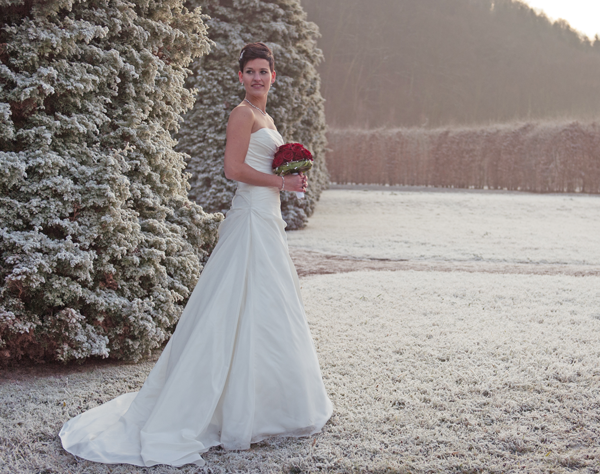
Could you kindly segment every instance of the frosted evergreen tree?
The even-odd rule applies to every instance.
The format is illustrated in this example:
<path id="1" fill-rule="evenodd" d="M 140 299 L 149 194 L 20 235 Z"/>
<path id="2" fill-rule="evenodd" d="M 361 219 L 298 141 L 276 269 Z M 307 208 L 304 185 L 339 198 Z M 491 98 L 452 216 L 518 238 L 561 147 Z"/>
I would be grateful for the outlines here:
<path id="1" fill-rule="evenodd" d="M 187 79 L 186 85 L 199 91 L 194 108 L 187 114 L 178 136 L 179 144 L 177 149 L 189 155 L 187 171 L 191 174 L 189 196 L 210 212 L 225 211 L 230 207 L 236 183 L 226 179 L 223 173 L 223 160 L 227 122 L 230 111 L 244 98 L 244 91 L 237 78 L 239 52 L 246 43 L 262 41 L 274 51 L 277 78 L 269 94 L 267 109 L 286 142 L 302 142 L 315 156 L 314 168 L 309 173 L 309 186 L 305 200 L 298 200 L 294 193 L 282 192 L 282 214 L 290 229 L 302 228 L 312 213 L 323 189 L 327 186 L 328 180 L 325 163 L 325 129 L 324 102 L 320 92 L 320 79 L 315 67 L 323 57 L 316 45 L 318 30 L 315 24 L 307 21 L 305 13 L 297 0 L 191 0 L 186 5 L 198 6 L 211 17 L 207 22 L 209 38 L 215 43 L 209 54 L 196 60 L 192 67 L 193 73 Z"/>
<path id="2" fill-rule="evenodd" d="M 169 338 L 215 240 L 217 227 L 222 216 L 205 214 L 198 205 L 188 200 L 184 156 L 174 151 L 171 133 L 176 130 L 182 114 L 192 106 L 193 96 L 184 86 L 187 64 L 209 48 L 201 13 L 185 9 L 180 0 L 93 0 L 82 2 L 71 0 L 0 0 L 0 253 L 0 356 L 6 361 L 22 358 L 69 360 L 96 356 L 138 359 Z"/>

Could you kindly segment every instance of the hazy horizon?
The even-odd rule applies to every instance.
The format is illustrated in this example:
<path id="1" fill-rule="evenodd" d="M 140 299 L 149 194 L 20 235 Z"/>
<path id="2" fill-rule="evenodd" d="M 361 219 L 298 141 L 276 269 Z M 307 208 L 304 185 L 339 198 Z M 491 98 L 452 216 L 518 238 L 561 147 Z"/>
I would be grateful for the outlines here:
<path id="1" fill-rule="evenodd" d="M 600 18 L 600 2 L 587 0 L 569 0 L 568 2 L 564 0 L 520 0 L 536 10 L 544 13 L 552 22 L 562 19 L 566 21 L 576 30 L 584 34 L 592 41 L 596 35 L 600 36 L 600 24 L 597 19 Z"/>

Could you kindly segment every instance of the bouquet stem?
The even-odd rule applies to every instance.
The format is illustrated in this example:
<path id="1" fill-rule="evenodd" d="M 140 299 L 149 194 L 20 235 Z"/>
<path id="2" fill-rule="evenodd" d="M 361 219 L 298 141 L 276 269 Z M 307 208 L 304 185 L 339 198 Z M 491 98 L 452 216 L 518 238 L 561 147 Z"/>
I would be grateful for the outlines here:
<path id="1" fill-rule="evenodd" d="M 295 192 L 296 195 L 298 199 L 304 199 L 305 195 L 305 193 L 303 192 Z M 294 175 L 298 175 L 300 173 L 291 173 Z"/>

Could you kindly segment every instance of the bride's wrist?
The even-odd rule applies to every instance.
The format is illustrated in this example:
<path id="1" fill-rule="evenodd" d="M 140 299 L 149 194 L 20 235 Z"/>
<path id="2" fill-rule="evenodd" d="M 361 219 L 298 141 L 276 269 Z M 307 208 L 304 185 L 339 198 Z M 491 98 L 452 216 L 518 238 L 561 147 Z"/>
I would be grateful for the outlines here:
<path id="1" fill-rule="evenodd" d="M 280 176 L 281 180 L 281 181 L 279 188 L 281 192 L 282 191 L 285 189 L 285 181 L 284 176 Z"/>

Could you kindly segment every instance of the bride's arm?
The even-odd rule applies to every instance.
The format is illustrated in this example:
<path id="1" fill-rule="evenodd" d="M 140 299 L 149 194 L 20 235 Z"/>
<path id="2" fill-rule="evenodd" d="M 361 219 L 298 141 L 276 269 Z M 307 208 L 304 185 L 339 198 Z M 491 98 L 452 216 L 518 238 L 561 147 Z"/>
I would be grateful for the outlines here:
<path id="1" fill-rule="evenodd" d="M 275 187 L 281 190 L 282 182 L 281 177 L 273 174 L 264 173 L 256 170 L 244 162 L 249 147 L 251 132 L 254 121 L 254 114 L 248 107 L 239 107 L 234 109 L 230 115 L 227 128 L 225 155 L 224 158 L 224 171 L 227 179 L 238 181 L 257 186 Z M 290 191 L 302 191 L 302 176 L 298 175 L 287 175 L 285 178 L 285 190 Z"/>

